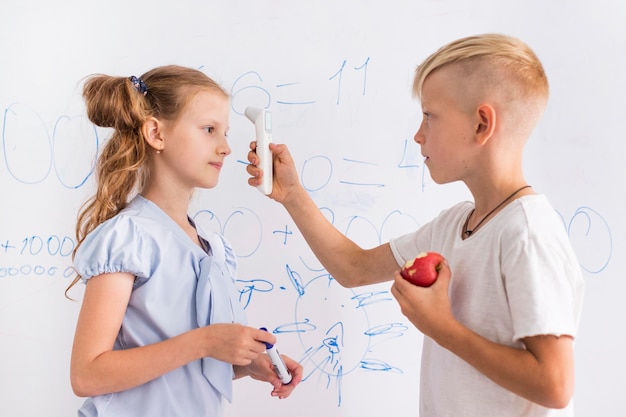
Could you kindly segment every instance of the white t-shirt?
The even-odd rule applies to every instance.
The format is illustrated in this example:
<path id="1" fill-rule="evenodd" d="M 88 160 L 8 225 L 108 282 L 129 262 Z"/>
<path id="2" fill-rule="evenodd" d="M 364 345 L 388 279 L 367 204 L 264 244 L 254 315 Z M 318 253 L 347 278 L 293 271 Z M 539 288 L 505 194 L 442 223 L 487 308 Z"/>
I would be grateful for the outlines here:
<path id="1" fill-rule="evenodd" d="M 400 266 L 423 251 L 438 251 L 448 260 L 452 273 L 449 291 L 453 315 L 465 326 L 493 342 L 518 348 L 524 348 L 521 338 L 539 335 L 576 335 L 582 304 L 584 285 L 581 269 L 572 248 L 562 221 L 544 195 L 518 197 L 465 240 L 461 239 L 462 227 L 474 204 L 468 202 L 460 203 L 442 212 L 438 217 L 415 232 L 390 240 L 391 250 Z M 500 387 L 464 361 L 425 336 L 422 357 L 420 391 L 420 416 L 532 417 L 537 416 L 573 416 L 573 404 L 561 410 L 544 408 Z"/>

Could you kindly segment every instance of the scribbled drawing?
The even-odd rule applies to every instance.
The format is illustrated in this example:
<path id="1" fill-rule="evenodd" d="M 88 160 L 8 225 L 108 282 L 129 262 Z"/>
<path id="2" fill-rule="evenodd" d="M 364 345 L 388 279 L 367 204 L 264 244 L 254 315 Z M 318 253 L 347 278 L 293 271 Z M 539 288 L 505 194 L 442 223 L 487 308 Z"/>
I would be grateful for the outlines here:
<path id="1" fill-rule="evenodd" d="M 344 220 L 345 224 L 343 233 L 353 241 L 358 243 L 362 247 L 374 247 L 379 245 L 383 242 L 387 242 L 392 238 L 411 232 L 418 229 L 421 224 L 412 216 L 399 210 L 393 210 L 384 218 L 380 227 L 378 227 L 370 220 L 366 217 L 362 216 L 352 216 Z"/>
<path id="2" fill-rule="evenodd" d="M 285 264 L 285 273 L 289 282 L 295 291 L 294 320 L 275 327 L 273 333 L 295 333 L 303 349 L 299 361 L 305 368 L 304 381 L 318 381 L 325 389 L 332 390 L 338 407 L 342 405 L 342 386 L 346 378 L 353 377 L 355 372 L 386 372 L 403 373 L 402 369 L 392 363 L 386 358 L 376 357 L 376 346 L 401 337 L 409 330 L 403 323 L 395 322 L 372 325 L 367 310 L 375 304 L 395 302 L 388 290 L 373 291 L 365 287 L 359 291 L 343 287 L 321 266 L 299 255 L 300 268 L 295 268 L 289 264 Z M 263 231 L 261 219 L 252 209 L 239 207 L 234 209 L 223 223 L 212 210 L 199 210 L 193 217 L 197 224 L 222 233 L 230 240 L 228 235 L 229 225 L 239 231 L 245 230 L 244 236 L 234 245 L 240 258 L 254 256 L 260 246 Z M 360 216 L 345 217 L 342 229 L 347 237 L 365 246 L 376 245 L 392 236 L 418 228 L 418 222 L 409 215 L 398 210 L 393 210 L 385 216 L 379 228 L 367 218 Z M 286 290 L 284 286 L 277 286 L 270 280 L 256 277 L 252 279 L 238 279 L 237 284 L 242 305 L 247 309 L 259 293 L 269 293 L 277 289 Z M 336 219 L 334 211 L 328 207 L 319 208 L 333 225 Z"/>
<path id="3" fill-rule="evenodd" d="M 602 272 L 608 265 L 611 259 L 613 247 L 613 242 L 610 227 L 602 215 L 592 208 L 583 206 L 578 208 L 567 225 L 567 231 L 582 268 L 589 273 L 596 274 Z"/>
<path id="4" fill-rule="evenodd" d="M 364 178 L 371 175 L 378 175 L 384 178 L 384 172 L 380 169 L 376 169 L 373 167 L 378 167 L 378 164 L 370 162 L 356 160 L 348 158 L 343 158 L 343 161 L 352 166 L 347 171 L 352 173 L 354 178 L 355 176 L 359 180 L 339 180 L 339 183 L 347 185 L 363 186 L 368 187 L 374 187 L 376 188 L 385 187 L 385 183 L 377 181 L 363 181 Z"/>
<path id="5" fill-rule="evenodd" d="M 385 324 L 373 327 L 365 332 L 370 336 L 379 336 L 375 343 L 370 346 L 374 347 L 376 343 L 377 344 L 388 340 L 394 338 L 400 337 L 404 335 L 407 330 L 409 330 L 409 327 L 402 323 L 385 323 Z M 373 366 L 377 366 L 384 365 L 381 363 L 375 364 L 375 361 L 368 362 Z"/>
<path id="6" fill-rule="evenodd" d="M 343 71 L 347 61 L 345 60 L 344 59 L 338 71 L 332 75 L 329 79 L 329 81 L 333 80 L 333 79 L 337 78 L 337 93 L 336 104 L 338 105 L 340 104 L 341 92 L 341 88 Z"/>
<path id="7" fill-rule="evenodd" d="M 292 235 L 293 235 L 293 231 L 290 230 L 288 225 L 285 225 L 285 228 L 281 230 L 276 230 L 272 231 L 272 234 L 279 235 L 283 235 L 283 245 L 287 245 L 288 237 Z"/>
<path id="8" fill-rule="evenodd" d="M 52 162 L 50 137 L 45 124 L 41 117 L 27 105 L 19 103 L 14 103 L 4 110 L 2 136 L 2 145 L 5 162 L 8 172 L 16 181 L 26 184 L 35 184 L 40 183 L 47 178 L 52 169 Z"/>
<path id="9" fill-rule="evenodd" d="M 395 302 L 388 290 L 374 290 L 370 287 L 351 289 L 342 286 L 319 264 L 301 254 L 297 265 L 285 264 L 285 273 L 289 282 L 295 291 L 294 321 L 276 326 L 272 333 L 290 333 L 295 335 L 302 348 L 302 354 L 299 359 L 305 370 L 304 381 L 320 383 L 324 389 L 332 390 L 338 407 L 342 404 L 342 387 L 347 378 L 355 377 L 357 372 L 386 372 L 403 373 L 402 369 L 394 364 L 387 358 L 377 356 L 376 347 L 383 343 L 388 343 L 402 337 L 409 327 L 400 322 L 378 323 L 373 325 L 367 311 L 374 306 Z M 346 236 L 366 246 L 376 245 L 390 236 L 415 229 L 418 225 L 414 218 L 398 210 L 394 210 L 386 215 L 379 227 L 366 218 L 359 216 L 346 218 L 342 228 Z M 331 223 L 335 223 L 335 212 L 327 207 L 320 208 Z M 244 287 L 245 297 L 252 297 L 257 285 Z"/>
<path id="10" fill-rule="evenodd" d="M 341 286 L 329 274 L 320 274 L 303 285 L 301 275 L 289 267 L 287 271 L 298 295 L 296 300 L 294 322 L 280 326 L 273 332 L 277 333 L 296 332 L 304 352 L 299 361 L 305 369 L 304 381 L 315 380 L 323 384 L 325 388 L 334 390 L 339 407 L 342 402 L 342 385 L 344 378 L 355 371 L 402 372 L 400 368 L 394 366 L 381 358 L 375 358 L 373 350 L 374 340 L 378 338 L 383 339 L 387 336 L 387 340 L 401 336 L 407 328 L 402 325 L 388 324 L 371 327 L 366 306 L 381 302 L 391 302 L 392 298 L 388 291 L 364 292 L 359 293 Z"/>
<path id="11" fill-rule="evenodd" d="M 62 115 L 56 120 L 52 135 L 49 134 L 47 127 L 40 115 L 23 103 L 14 103 L 4 110 L 1 140 L 5 164 L 10 175 L 19 182 L 31 185 L 42 183 L 53 172 L 63 187 L 74 189 L 82 188 L 95 171 L 97 154 L 100 142 L 96 126 L 84 116 L 74 116 Z M 91 158 L 76 158 L 77 155 L 90 154 Z"/>
<path id="12" fill-rule="evenodd" d="M 342 81 L 344 73 L 344 69 L 346 68 L 347 60 L 344 59 L 341 64 L 338 70 L 331 76 L 327 79 L 330 81 L 336 80 L 337 86 L 336 105 L 339 105 L 341 101 Z M 367 88 L 367 71 L 370 61 L 370 57 L 367 57 L 364 62 L 360 65 L 352 68 L 354 72 L 362 71 L 363 82 L 362 85 L 362 95 L 365 96 Z"/>
<path id="13" fill-rule="evenodd" d="M 226 220 L 222 223 L 221 219 L 211 210 L 200 210 L 193 214 L 192 219 L 205 230 L 212 230 L 221 233 L 236 250 L 238 258 L 246 258 L 255 254 L 261 245 L 263 230 L 262 222 L 258 214 L 253 210 L 243 207 L 236 207 L 228 216 Z"/>
<path id="14" fill-rule="evenodd" d="M 412 168 L 419 168 L 421 164 L 417 163 L 420 161 L 419 154 L 419 147 L 415 146 L 407 147 L 408 141 L 406 138 L 403 143 L 403 148 L 402 155 L 399 163 L 398 161 L 397 167 L 401 169 Z"/>
<path id="15" fill-rule="evenodd" d="M 364 96 L 366 95 L 367 79 L 367 71 L 370 60 L 370 57 L 367 57 L 365 61 L 362 65 L 353 68 L 357 71 L 362 70 L 363 70 L 363 80 L 362 95 Z"/>
<path id="16" fill-rule="evenodd" d="M 297 272 L 292 269 L 289 265 L 286 265 L 287 274 L 291 283 L 299 296 L 303 296 L 305 292 L 304 285 L 301 275 Z M 309 319 L 306 319 L 305 322 L 308 323 Z"/>
<path id="17" fill-rule="evenodd" d="M 422 191 L 425 191 L 426 185 L 426 164 L 424 163 L 423 162 L 422 166 L 421 185 Z"/>
<path id="18" fill-rule="evenodd" d="M 54 171 L 60 183 L 67 188 L 80 188 L 90 179 L 96 168 L 98 150 L 100 145 L 100 140 L 96 126 L 89 121 L 86 116 L 71 116 L 63 115 L 56 120 L 52 135 L 52 158 L 54 162 Z M 76 153 L 90 155 L 90 158 L 75 158 Z"/>
<path id="19" fill-rule="evenodd" d="M 316 100 L 305 99 L 293 100 L 289 100 L 281 99 L 277 100 L 277 104 L 290 105 L 304 105 L 315 104 Z M 276 85 L 276 88 L 283 90 L 284 88 L 304 85 L 304 83 L 300 82 L 292 82 L 286 83 Z M 306 88 L 304 91 L 309 92 Z"/>
<path id="20" fill-rule="evenodd" d="M 317 191 L 325 187 L 329 184 L 333 171 L 333 164 L 330 158 L 322 155 L 318 155 L 305 160 L 302 166 L 300 175 L 301 181 L 305 189 L 310 192 Z"/>
<path id="21" fill-rule="evenodd" d="M 72 254 L 76 244 L 73 238 L 66 236 L 63 237 L 55 235 L 51 235 L 47 238 L 36 235 L 25 237 L 21 242 L 19 252 L 20 255 L 26 255 L 37 256 L 44 253 L 53 256 L 57 256 L 68 257 Z M 5 248 L 7 246 L 1 246 Z"/>
<path id="22" fill-rule="evenodd" d="M 240 293 L 239 300 L 245 310 L 249 305 L 255 292 L 270 292 L 274 289 L 274 285 L 270 281 L 262 279 L 253 279 L 249 280 L 237 280 L 239 295 Z"/>
<path id="23" fill-rule="evenodd" d="M 255 71 L 248 71 L 236 78 L 231 88 L 231 107 L 235 113 L 243 116 L 246 107 L 251 106 L 266 109 L 270 107 L 272 97 L 268 89 L 262 86 L 264 80 L 259 73 Z"/>

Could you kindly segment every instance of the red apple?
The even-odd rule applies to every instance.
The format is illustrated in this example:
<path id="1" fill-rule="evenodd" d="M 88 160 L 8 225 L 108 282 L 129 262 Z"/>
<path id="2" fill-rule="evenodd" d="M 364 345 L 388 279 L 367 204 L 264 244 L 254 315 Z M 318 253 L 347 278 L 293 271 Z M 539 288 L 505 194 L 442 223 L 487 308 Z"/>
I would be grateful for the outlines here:
<path id="1" fill-rule="evenodd" d="M 441 264 L 444 259 L 442 255 L 436 252 L 421 252 L 415 259 L 407 261 L 401 269 L 401 274 L 404 279 L 416 285 L 424 287 L 429 287 L 436 281 Z"/>

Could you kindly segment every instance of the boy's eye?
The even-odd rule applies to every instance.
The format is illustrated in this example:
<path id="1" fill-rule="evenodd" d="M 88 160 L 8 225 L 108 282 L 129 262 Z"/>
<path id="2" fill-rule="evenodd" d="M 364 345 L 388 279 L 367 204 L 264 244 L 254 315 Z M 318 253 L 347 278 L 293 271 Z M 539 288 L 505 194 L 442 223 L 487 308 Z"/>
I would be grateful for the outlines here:
<path id="1" fill-rule="evenodd" d="M 423 117 L 425 120 L 429 120 L 431 115 L 430 114 L 430 113 L 425 112 L 423 113 Z"/>

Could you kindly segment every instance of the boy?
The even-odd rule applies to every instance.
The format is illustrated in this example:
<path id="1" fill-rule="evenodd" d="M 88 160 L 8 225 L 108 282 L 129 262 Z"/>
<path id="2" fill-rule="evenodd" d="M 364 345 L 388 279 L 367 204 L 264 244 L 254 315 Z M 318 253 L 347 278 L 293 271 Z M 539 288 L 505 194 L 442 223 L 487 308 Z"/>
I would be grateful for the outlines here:
<path id="1" fill-rule="evenodd" d="M 573 341 L 579 321 L 583 292 L 583 277 L 563 225 L 545 196 L 537 194 L 526 182 L 522 170 L 522 149 L 547 105 L 548 85 L 542 65 L 527 45 L 517 39 L 503 35 L 491 34 L 462 38 L 439 49 L 417 68 L 412 92 L 421 102 L 424 120 L 415 136 L 435 183 L 464 182 L 474 196 L 474 203 L 462 202 L 446 210 L 418 230 L 372 249 L 361 249 L 329 223 L 299 183 L 292 158 L 284 145 L 274 145 L 274 190 L 270 197 L 284 205 L 320 262 L 340 284 L 352 287 L 394 280 L 391 291 L 407 318 L 424 334 L 420 392 L 420 416 L 573 416 L 571 400 L 574 384 Z M 437 251 L 446 258 L 435 284 L 428 288 L 417 287 L 400 278 L 399 267 L 423 251 Z M 253 150 L 249 154 L 250 185 L 259 185 L 262 174 Z"/>

